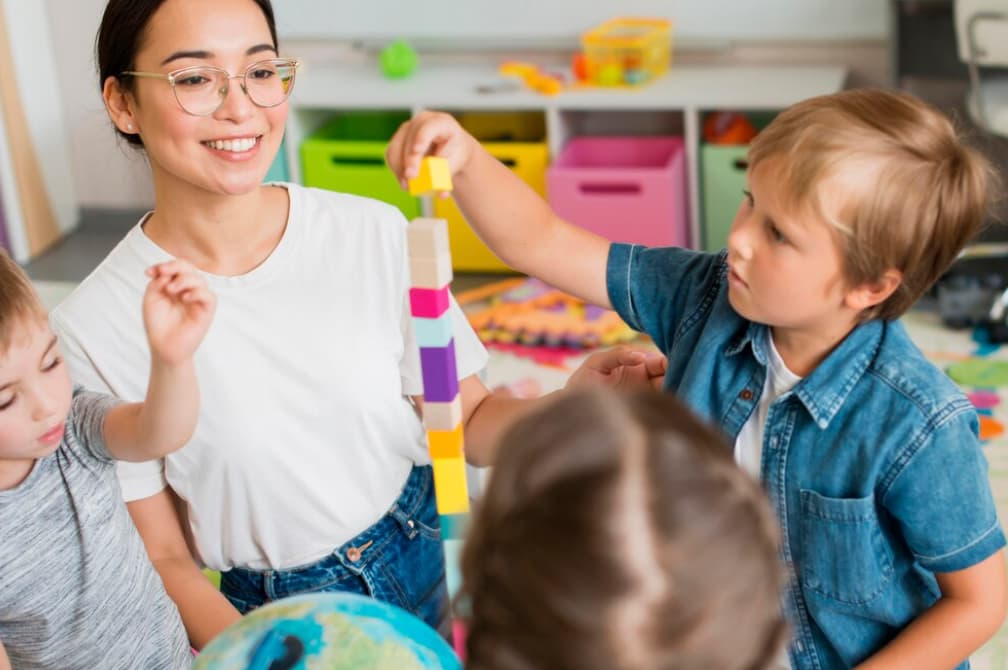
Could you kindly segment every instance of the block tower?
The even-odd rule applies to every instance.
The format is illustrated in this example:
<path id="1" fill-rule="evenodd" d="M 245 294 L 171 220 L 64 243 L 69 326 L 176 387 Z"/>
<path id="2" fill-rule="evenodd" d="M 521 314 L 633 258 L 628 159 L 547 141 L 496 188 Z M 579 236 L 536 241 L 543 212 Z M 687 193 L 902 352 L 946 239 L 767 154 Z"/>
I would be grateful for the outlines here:
<path id="1" fill-rule="evenodd" d="M 469 518 L 469 504 L 463 443 L 462 412 L 449 301 L 452 269 L 447 224 L 443 219 L 417 218 L 408 225 L 408 239 L 411 279 L 410 308 L 419 349 L 424 392 L 423 418 L 433 466 L 437 507 L 441 523 L 449 597 L 454 598 L 461 583 L 459 565 L 464 531 Z M 452 187 L 447 162 L 438 156 L 423 159 L 420 175 L 409 182 L 410 194 L 450 191 Z M 453 611 L 453 626 L 455 647 L 461 658 L 464 632 Z"/>

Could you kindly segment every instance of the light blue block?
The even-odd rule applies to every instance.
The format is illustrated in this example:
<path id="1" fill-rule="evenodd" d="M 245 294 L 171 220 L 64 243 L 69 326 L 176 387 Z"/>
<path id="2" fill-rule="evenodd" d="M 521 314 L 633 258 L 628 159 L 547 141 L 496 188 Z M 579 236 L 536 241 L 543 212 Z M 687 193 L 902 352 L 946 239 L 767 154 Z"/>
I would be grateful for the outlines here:
<path id="1" fill-rule="evenodd" d="M 463 544 L 462 540 L 449 539 L 443 541 L 445 558 L 447 590 L 450 598 L 454 598 L 459 591 L 462 583 L 460 565 L 461 555 Z"/>
<path id="2" fill-rule="evenodd" d="M 452 317 L 450 311 L 446 311 L 439 317 L 434 319 L 421 317 L 414 317 L 414 329 L 419 347 L 446 347 L 452 339 L 453 333 Z"/>
<path id="3" fill-rule="evenodd" d="M 447 539 L 463 540 L 466 532 L 470 517 L 469 513 L 460 514 L 440 515 L 440 522 L 442 538 Z"/>

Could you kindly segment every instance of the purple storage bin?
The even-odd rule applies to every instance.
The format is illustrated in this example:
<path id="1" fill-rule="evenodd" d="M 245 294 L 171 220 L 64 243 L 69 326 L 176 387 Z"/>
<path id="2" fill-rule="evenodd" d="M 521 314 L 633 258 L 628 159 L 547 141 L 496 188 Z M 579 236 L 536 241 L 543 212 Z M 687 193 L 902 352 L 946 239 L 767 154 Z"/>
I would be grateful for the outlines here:
<path id="1" fill-rule="evenodd" d="M 580 137 L 570 140 L 547 171 L 546 179 L 549 202 L 560 217 L 614 241 L 635 243 L 653 246 L 686 246 L 690 245 L 683 139 L 678 137 L 644 136 L 640 137 Z"/>

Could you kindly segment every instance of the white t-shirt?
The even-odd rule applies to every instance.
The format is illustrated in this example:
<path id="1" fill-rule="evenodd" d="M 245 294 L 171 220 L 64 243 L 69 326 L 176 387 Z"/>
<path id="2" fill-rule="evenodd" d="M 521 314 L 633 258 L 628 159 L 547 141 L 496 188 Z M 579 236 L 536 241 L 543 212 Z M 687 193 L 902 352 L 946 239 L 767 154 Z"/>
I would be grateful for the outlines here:
<path id="1" fill-rule="evenodd" d="M 771 338 L 769 338 L 769 362 L 763 390 L 757 406 L 741 429 L 734 446 L 734 457 L 738 465 L 756 479 L 760 479 L 763 441 L 769 408 L 775 400 L 792 389 L 802 378 L 787 368 Z M 791 666 L 786 649 L 780 652 L 771 667 L 775 670 L 790 670 Z"/>
<path id="2" fill-rule="evenodd" d="M 161 461 L 120 465 L 120 478 L 127 501 L 155 495 L 167 484 L 187 503 L 189 522 L 201 558 L 207 566 L 224 571 L 234 566 L 282 569 L 317 561 L 377 521 L 397 498 L 414 463 L 429 463 L 423 428 L 407 395 L 422 395 L 422 379 L 409 308 L 409 272 L 405 217 L 390 205 L 360 197 L 285 184 L 290 198 L 289 220 L 280 243 L 258 268 L 237 277 L 205 275 L 219 299 L 214 320 L 195 357 L 202 401 L 198 426 L 190 443 Z M 141 221 L 51 315 L 75 382 L 129 400 L 143 399 L 149 373 L 149 352 L 140 312 L 147 267 L 171 257 L 145 235 Z M 452 301 L 459 378 L 477 373 L 487 362 L 486 350 Z"/>

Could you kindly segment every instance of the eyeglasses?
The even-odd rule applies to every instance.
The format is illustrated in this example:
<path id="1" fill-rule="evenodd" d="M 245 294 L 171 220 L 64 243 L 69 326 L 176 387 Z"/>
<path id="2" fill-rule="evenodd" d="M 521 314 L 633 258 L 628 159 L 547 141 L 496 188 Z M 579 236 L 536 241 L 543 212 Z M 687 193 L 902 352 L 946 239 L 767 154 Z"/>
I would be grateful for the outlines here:
<path id="1" fill-rule="evenodd" d="M 149 72 L 127 71 L 121 74 L 127 76 L 166 79 L 171 85 L 176 101 L 186 113 L 196 116 L 209 116 L 216 112 L 223 104 L 228 94 L 231 79 L 240 79 L 242 89 L 256 106 L 266 108 L 278 106 L 287 99 L 294 85 L 296 69 L 301 63 L 295 59 L 268 59 L 251 64 L 242 74 L 232 75 L 222 68 L 211 66 L 195 66 L 183 68 L 166 74 Z"/>

